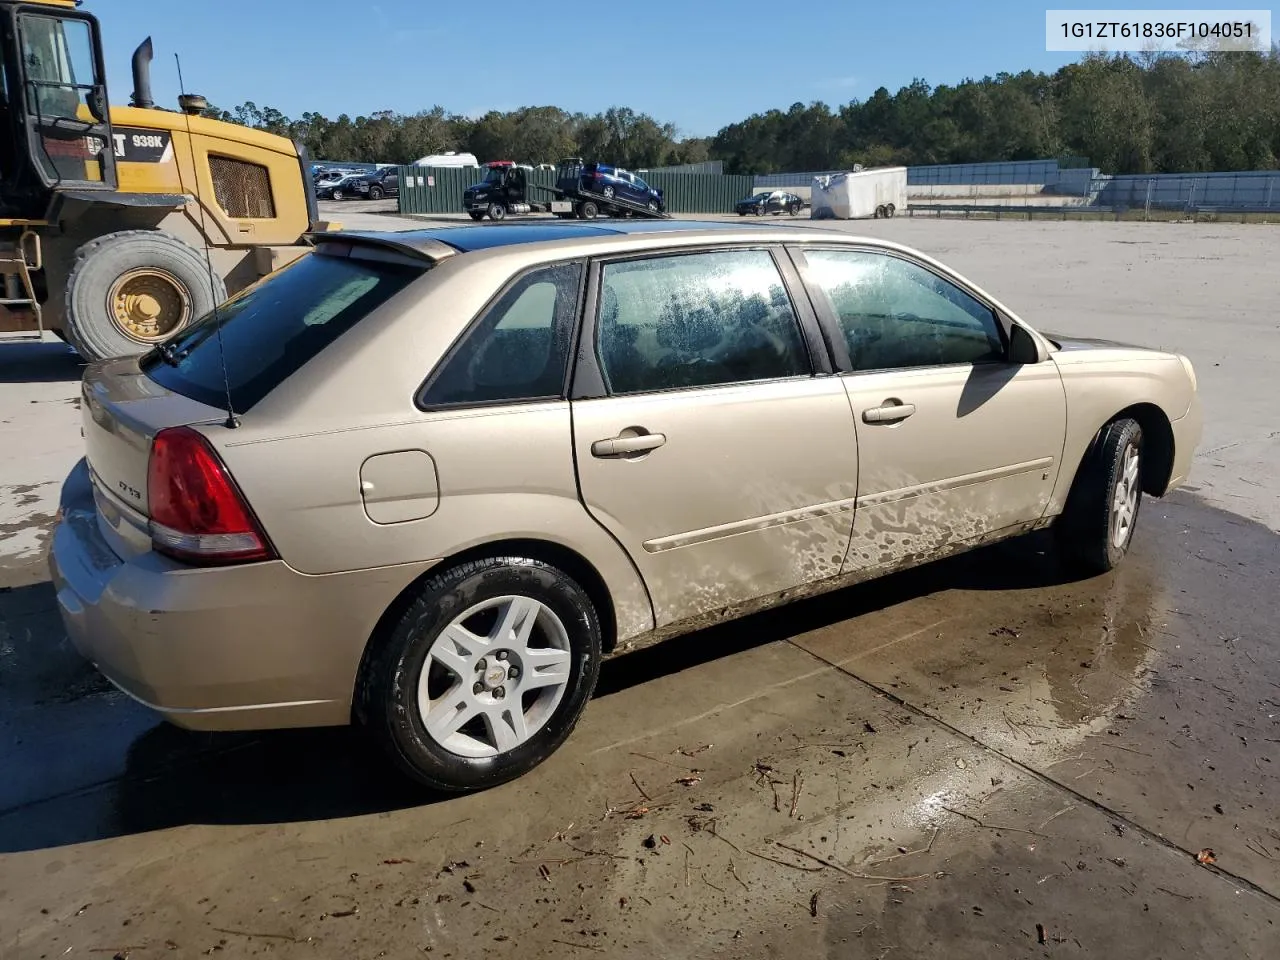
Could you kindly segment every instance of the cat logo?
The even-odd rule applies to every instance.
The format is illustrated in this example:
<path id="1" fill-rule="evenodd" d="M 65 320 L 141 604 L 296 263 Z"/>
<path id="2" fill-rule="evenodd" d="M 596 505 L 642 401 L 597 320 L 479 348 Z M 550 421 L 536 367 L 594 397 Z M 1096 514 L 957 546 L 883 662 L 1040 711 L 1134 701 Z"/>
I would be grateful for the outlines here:
<path id="1" fill-rule="evenodd" d="M 127 129 L 113 133 L 114 151 L 117 160 L 140 163 L 162 163 L 172 160 L 172 145 L 170 132 L 148 129 Z"/>

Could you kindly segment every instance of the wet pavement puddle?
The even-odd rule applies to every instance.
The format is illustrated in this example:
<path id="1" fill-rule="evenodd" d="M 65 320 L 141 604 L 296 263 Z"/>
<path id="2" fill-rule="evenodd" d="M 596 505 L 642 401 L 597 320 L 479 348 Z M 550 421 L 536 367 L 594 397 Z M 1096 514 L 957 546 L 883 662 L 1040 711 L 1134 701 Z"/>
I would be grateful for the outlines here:
<path id="1" fill-rule="evenodd" d="M 1114 574 L 1077 583 L 1063 577 L 1041 538 L 1014 542 L 752 617 L 610 661 L 582 725 L 562 750 L 527 778 L 480 795 L 423 802 L 348 730 L 226 736 L 190 734 L 166 726 L 96 680 L 61 640 L 48 585 L 29 575 L 0 596 L 0 958 L 126 949 L 130 957 L 267 953 L 284 956 L 725 956 L 953 957 L 1011 955 L 1275 957 L 1280 939 L 1280 824 L 1274 801 L 1280 769 L 1280 667 L 1275 656 L 1280 536 L 1183 495 L 1145 503 L 1135 551 Z"/>

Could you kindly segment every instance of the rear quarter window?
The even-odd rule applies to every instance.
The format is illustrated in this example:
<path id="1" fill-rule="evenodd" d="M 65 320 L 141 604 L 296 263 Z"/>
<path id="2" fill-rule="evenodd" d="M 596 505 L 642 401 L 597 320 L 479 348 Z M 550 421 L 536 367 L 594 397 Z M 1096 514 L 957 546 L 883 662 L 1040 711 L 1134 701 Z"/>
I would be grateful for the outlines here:
<path id="1" fill-rule="evenodd" d="M 427 264 L 364 258 L 353 247 L 351 257 L 311 252 L 234 296 L 142 361 L 142 369 L 150 379 L 175 392 L 214 407 L 226 407 L 229 392 L 232 408 L 239 413 L 247 411 L 311 359 L 336 342 L 349 329 L 425 272 Z"/>

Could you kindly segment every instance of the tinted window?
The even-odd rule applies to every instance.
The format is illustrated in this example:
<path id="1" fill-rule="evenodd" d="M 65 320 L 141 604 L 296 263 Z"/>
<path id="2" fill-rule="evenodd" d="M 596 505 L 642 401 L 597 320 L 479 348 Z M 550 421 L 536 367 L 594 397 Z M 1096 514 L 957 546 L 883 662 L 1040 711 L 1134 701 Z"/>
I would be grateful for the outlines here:
<path id="1" fill-rule="evenodd" d="M 223 353 L 233 408 L 240 413 L 248 409 L 359 321 L 424 272 L 426 267 L 312 252 L 243 291 L 169 342 L 168 352 L 176 365 L 170 366 L 157 355 L 150 355 L 142 365 L 149 377 L 169 389 L 212 406 L 225 407 L 227 393 L 223 377 Z M 215 317 L 221 320 L 221 337 L 216 336 Z"/>
<path id="2" fill-rule="evenodd" d="M 811 369 L 795 314 L 771 255 L 765 251 L 730 251 L 685 255 L 607 264 L 603 267 L 597 343 L 605 381 L 611 393 L 628 393 L 807 375 Z"/>
<path id="3" fill-rule="evenodd" d="M 955 285 L 920 266 L 896 257 L 861 251 L 805 251 L 809 278 L 828 298 L 846 340 L 854 369 L 862 370 L 971 363 L 1003 359 L 1004 348 L 998 324 L 991 310 Z"/>
<path id="4" fill-rule="evenodd" d="M 577 303 L 581 265 L 563 264 L 532 271 L 514 283 L 445 359 L 426 387 L 422 404 L 429 406 L 558 398 L 562 395 Z"/>

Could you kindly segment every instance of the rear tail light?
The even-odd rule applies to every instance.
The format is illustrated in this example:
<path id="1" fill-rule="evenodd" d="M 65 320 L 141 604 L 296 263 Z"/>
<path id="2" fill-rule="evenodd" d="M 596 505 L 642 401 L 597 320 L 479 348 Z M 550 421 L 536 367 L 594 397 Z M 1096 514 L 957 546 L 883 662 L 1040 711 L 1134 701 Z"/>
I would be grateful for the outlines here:
<path id="1" fill-rule="evenodd" d="M 153 440 L 148 467 L 148 503 L 152 544 L 158 552 L 192 564 L 224 564 L 271 559 L 275 555 L 259 523 L 219 457 L 206 438 L 188 426 L 161 430 Z"/>

